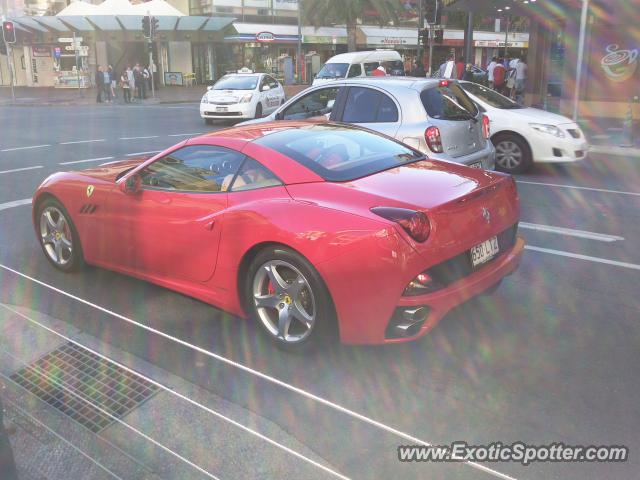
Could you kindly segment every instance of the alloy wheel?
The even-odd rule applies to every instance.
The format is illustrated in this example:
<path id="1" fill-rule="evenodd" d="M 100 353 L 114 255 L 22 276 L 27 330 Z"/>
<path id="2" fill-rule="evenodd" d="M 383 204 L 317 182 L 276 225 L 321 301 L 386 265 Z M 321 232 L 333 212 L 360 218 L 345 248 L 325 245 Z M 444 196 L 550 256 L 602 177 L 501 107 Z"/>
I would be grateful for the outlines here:
<path id="1" fill-rule="evenodd" d="M 301 272 L 293 264 L 280 260 L 270 260 L 262 265 L 255 274 L 252 287 L 253 299 L 259 319 L 269 333 L 278 339 L 289 344 L 294 344 L 302 342 L 311 334 L 316 322 L 316 307 L 314 295 L 309 282 Z"/>
<path id="2" fill-rule="evenodd" d="M 496 163 L 501 167 L 509 171 L 513 170 L 520 166 L 523 160 L 523 152 L 519 145 L 510 140 L 504 140 L 495 145 L 496 153 Z"/>
<path id="3" fill-rule="evenodd" d="M 73 237 L 69 223 L 62 212 L 56 206 L 48 206 L 42 212 L 40 218 L 40 230 L 41 240 L 45 251 L 52 262 L 59 266 L 63 267 L 73 260 Z"/>

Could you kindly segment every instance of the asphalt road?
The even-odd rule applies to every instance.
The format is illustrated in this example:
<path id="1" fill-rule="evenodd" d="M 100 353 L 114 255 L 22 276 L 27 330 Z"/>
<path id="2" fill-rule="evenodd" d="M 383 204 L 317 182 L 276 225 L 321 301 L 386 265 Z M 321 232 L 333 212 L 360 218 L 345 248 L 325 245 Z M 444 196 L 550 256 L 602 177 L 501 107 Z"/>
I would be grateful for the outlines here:
<path id="1" fill-rule="evenodd" d="M 499 473 L 520 479 L 637 479 L 640 423 L 638 368 L 640 364 L 640 186 L 639 159 L 597 155 L 580 165 L 537 168 L 533 173 L 518 177 L 523 223 L 520 233 L 529 245 L 519 270 L 506 280 L 494 296 L 476 298 L 451 313 L 426 337 L 414 343 L 382 347 L 330 346 L 302 357 L 283 353 L 261 338 L 255 327 L 200 302 L 140 281 L 92 267 L 72 276 L 56 272 L 47 263 L 35 239 L 28 205 L 14 206 L 10 202 L 28 199 L 45 176 L 62 169 L 79 168 L 141 152 L 157 152 L 193 134 L 212 130 L 201 122 L 195 105 L 127 106 L 0 108 L 0 264 L 202 348 L 248 366 L 381 423 L 372 424 L 148 332 L 0 268 L 0 302 L 27 306 L 60 318 L 273 421 L 350 478 L 499 478 Z M 537 463 L 526 467 L 512 463 L 486 463 L 493 473 L 462 464 L 402 463 L 397 460 L 397 446 L 413 443 L 397 432 L 439 445 L 462 439 L 471 444 L 524 442 L 528 444 L 627 445 L 631 456 L 626 463 Z"/>

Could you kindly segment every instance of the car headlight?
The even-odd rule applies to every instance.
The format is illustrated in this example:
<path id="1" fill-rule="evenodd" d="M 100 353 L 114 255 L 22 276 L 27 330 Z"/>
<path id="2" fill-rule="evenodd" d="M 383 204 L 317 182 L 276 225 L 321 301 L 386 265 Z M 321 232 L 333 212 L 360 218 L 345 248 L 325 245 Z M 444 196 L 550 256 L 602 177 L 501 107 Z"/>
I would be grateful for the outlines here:
<path id="1" fill-rule="evenodd" d="M 251 94 L 245 94 L 239 101 L 239 103 L 249 103 L 251 100 L 253 95 Z"/>
<path id="2" fill-rule="evenodd" d="M 548 134 L 553 135 L 560 138 L 564 138 L 565 134 L 557 127 L 552 125 L 529 123 L 530 127 L 537 131 Z"/>
<path id="3" fill-rule="evenodd" d="M 206 93 L 202 98 L 201 101 L 201 103 L 208 103 L 208 97 Z"/>

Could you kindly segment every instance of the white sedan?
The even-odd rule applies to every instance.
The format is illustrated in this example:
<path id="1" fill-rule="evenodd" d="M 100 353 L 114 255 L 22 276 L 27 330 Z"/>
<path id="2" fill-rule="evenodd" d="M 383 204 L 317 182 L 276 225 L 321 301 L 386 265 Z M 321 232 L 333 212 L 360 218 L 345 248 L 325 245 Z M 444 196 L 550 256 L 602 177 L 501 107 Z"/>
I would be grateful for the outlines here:
<path id="1" fill-rule="evenodd" d="M 201 100 L 200 109 L 200 116 L 204 119 L 206 124 L 211 124 L 214 119 L 246 119 L 259 118 L 277 109 L 285 100 L 285 94 L 282 85 L 270 75 L 263 73 L 246 73 L 228 74 L 219 79 L 214 85 L 209 87 Z"/>
<path id="2" fill-rule="evenodd" d="M 523 106 L 485 86 L 470 82 L 460 81 L 461 86 L 486 114 L 490 120 L 491 138 L 496 150 L 496 169 L 511 173 L 522 173 L 531 168 L 534 162 L 561 163 L 573 162 L 584 160 L 588 153 L 588 145 L 586 139 L 579 126 L 569 118 L 542 110 Z"/>

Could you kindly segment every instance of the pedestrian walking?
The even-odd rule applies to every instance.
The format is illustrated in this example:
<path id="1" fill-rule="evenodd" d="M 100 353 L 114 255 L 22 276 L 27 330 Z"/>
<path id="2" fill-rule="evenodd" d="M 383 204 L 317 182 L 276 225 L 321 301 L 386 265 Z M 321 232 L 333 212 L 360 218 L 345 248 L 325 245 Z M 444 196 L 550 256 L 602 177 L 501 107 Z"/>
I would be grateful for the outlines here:
<path id="1" fill-rule="evenodd" d="M 472 64 L 468 63 L 463 74 L 462 79 L 466 81 L 473 82 L 474 78 L 473 72 L 473 68 Z"/>
<path id="2" fill-rule="evenodd" d="M 524 98 L 525 86 L 527 75 L 528 65 L 520 58 L 515 66 L 515 90 L 516 102 L 523 104 L 524 102 Z"/>
<path id="3" fill-rule="evenodd" d="M 131 103 L 131 95 L 130 86 L 126 69 L 122 74 L 120 78 L 120 84 L 123 91 L 123 97 L 126 104 Z"/>
<path id="4" fill-rule="evenodd" d="M 143 72 L 143 76 L 145 81 L 145 85 L 146 91 L 151 91 L 152 89 L 151 83 L 152 81 L 151 75 L 149 67 L 144 67 Z"/>
<path id="5" fill-rule="evenodd" d="M 143 74 L 142 69 L 139 63 L 136 63 L 134 70 L 134 75 L 135 87 L 137 91 L 137 97 L 139 100 L 143 100 L 146 98 L 145 91 L 145 80 Z"/>
<path id="6" fill-rule="evenodd" d="M 464 57 L 461 56 L 456 63 L 456 77 L 454 78 L 461 79 L 462 79 L 464 74 L 466 65 L 465 66 Z"/>
<path id="7" fill-rule="evenodd" d="M 96 102 L 98 103 L 102 103 L 102 97 L 104 85 L 104 77 L 102 69 L 102 67 L 98 65 L 96 70 L 95 81 L 97 92 Z"/>
<path id="8" fill-rule="evenodd" d="M 494 89 L 500 93 L 504 93 L 504 85 L 506 72 L 506 68 L 502 62 L 502 58 L 499 58 L 497 63 L 493 70 L 494 84 Z"/>
<path id="9" fill-rule="evenodd" d="M 425 77 L 426 73 L 422 64 L 420 61 L 414 63 L 411 73 L 411 76 L 416 77 Z"/>
<path id="10" fill-rule="evenodd" d="M 129 66 L 127 66 L 126 73 L 127 78 L 129 86 L 130 98 L 131 102 L 135 102 L 135 94 L 136 96 L 135 87 L 135 81 L 133 69 Z"/>
<path id="11" fill-rule="evenodd" d="M 113 68 L 110 64 L 108 67 L 108 71 L 110 76 L 111 84 L 111 96 L 115 101 L 116 95 L 117 77 Z"/>
<path id="12" fill-rule="evenodd" d="M 5 429 L 3 421 L 3 408 L 1 398 L 0 401 L 0 479 L 5 480 L 17 480 L 18 478 L 13 454 L 7 432 Z"/>
<path id="13" fill-rule="evenodd" d="M 103 88 L 104 98 L 106 103 L 112 103 L 111 88 L 111 76 L 109 72 L 107 67 L 103 67 Z"/>
<path id="14" fill-rule="evenodd" d="M 491 61 L 487 67 L 489 88 L 494 89 L 494 70 L 497 65 L 497 57 L 493 56 L 495 57 L 492 57 Z"/>
<path id="15" fill-rule="evenodd" d="M 456 66 L 454 60 L 454 55 L 449 55 L 444 63 L 440 67 L 437 75 L 441 78 L 446 78 L 450 79 L 455 78 L 455 73 Z"/>

